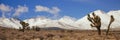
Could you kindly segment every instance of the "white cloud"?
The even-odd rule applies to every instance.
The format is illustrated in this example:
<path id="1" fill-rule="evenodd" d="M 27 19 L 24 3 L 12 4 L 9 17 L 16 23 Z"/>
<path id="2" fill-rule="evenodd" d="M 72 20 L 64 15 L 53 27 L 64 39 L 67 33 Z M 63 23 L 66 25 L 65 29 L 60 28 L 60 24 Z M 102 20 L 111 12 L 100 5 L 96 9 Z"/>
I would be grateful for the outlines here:
<path id="1" fill-rule="evenodd" d="M 11 11 L 12 8 L 7 5 L 3 4 L 0 4 L 0 9 L 2 13 L 2 17 L 5 17 L 5 13 Z"/>
<path id="2" fill-rule="evenodd" d="M 28 12 L 28 7 L 24 6 L 17 6 L 19 7 L 15 9 L 15 14 L 14 12 L 13 16 L 19 16 L 21 13 Z"/>
<path id="3" fill-rule="evenodd" d="M 35 6 L 35 9 L 36 7 L 35 12 L 47 12 L 55 15 L 59 15 L 58 14 L 60 11 L 61 10 L 57 7 L 52 7 L 51 9 L 47 7 L 39 5 Z"/>
<path id="4" fill-rule="evenodd" d="M 35 10 L 36 12 L 43 11 L 48 11 L 49 9 L 49 8 L 42 6 L 39 5 L 35 7 L 37 9 Z"/>
<path id="5" fill-rule="evenodd" d="M 48 11 L 51 13 L 55 15 L 57 15 L 57 13 L 61 10 L 57 7 L 52 7 L 52 9 Z"/>

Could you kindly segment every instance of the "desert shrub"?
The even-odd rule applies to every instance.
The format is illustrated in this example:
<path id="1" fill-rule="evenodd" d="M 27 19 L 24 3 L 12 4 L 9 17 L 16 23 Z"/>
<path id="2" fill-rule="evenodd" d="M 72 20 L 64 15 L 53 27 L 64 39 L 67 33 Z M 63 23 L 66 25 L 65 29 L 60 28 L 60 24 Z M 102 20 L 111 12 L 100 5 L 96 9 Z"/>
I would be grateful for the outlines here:
<path id="1" fill-rule="evenodd" d="M 56 35 L 50 34 L 48 34 L 47 37 L 54 37 Z"/>
<path id="2" fill-rule="evenodd" d="M 68 30 L 68 32 L 73 32 L 73 30 Z"/>
<path id="3" fill-rule="evenodd" d="M 26 30 L 30 30 L 30 27 L 26 27 Z"/>
<path id="4" fill-rule="evenodd" d="M 35 30 L 35 26 L 32 26 L 32 30 Z"/>
<path id="5" fill-rule="evenodd" d="M 41 36 L 40 37 L 39 36 L 40 40 L 43 40 L 45 38 Z"/>
<path id="6" fill-rule="evenodd" d="M 35 28 L 36 31 L 40 31 L 40 28 L 38 27 Z"/>
<path id="7" fill-rule="evenodd" d="M 33 25 L 32 30 L 39 31 L 40 31 L 41 28 L 37 27 L 38 26 L 34 26 Z"/>
<path id="8" fill-rule="evenodd" d="M 7 40 L 7 37 L 5 35 L 1 35 L 0 33 L 0 40 Z"/>

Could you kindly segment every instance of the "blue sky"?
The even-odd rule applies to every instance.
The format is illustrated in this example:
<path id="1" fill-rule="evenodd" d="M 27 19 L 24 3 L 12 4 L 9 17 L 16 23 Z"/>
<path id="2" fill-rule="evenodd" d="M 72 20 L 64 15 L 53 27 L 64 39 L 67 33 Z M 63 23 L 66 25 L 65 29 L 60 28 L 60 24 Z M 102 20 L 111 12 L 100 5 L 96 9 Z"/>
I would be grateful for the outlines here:
<path id="1" fill-rule="evenodd" d="M 10 6 L 8 7 L 12 10 L 10 11 L 9 12 L 2 9 L 0 9 L 0 17 L 2 17 L 2 14 L 5 13 L 5 16 L 9 18 L 14 17 L 16 17 L 22 19 L 26 19 L 35 17 L 40 16 L 44 16 L 52 18 L 53 17 L 59 17 L 57 18 L 61 17 L 66 16 L 74 17 L 78 19 L 86 15 L 87 14 L 96 10 L 102 10 L 106 12 L 110 11 L 111 10 L 119 10 L 120 8 L 120 0 L 0 0 L 0 6 L 2 4 L 6 6 Z M 23 12 L 15 11 L 20 8 L 21 6 L 23 9 L 24 10 L 22 11 Z M 36 7 L 36 6 L 38 6 L 38 11 Z M 16 16 L 13 15 L 16 13 Z M 43 9 L 41 9 L 42 6 Z M 23 8 L 28 8 L 26 9 Z M 47 10 L 44 10 L 45 9 Z M 1 11 L 2 10 L 4 11 Z"/>

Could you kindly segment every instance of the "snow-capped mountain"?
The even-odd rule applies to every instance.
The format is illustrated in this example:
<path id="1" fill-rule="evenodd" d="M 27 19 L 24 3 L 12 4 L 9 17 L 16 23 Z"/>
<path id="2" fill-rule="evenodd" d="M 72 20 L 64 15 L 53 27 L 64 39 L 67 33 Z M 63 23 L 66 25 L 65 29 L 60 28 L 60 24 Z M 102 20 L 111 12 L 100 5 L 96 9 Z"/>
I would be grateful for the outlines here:
<path id="1" fill-rule="evenodd" d="M 98 11 L 94 11 L 95 14 L 99 16 L 100 16 L 101 20 L 102 24 L 101 22 L 101 27 L 102 29 L 106 29 L 110 20 L 110 15 L 109 15 L 104 12 L 100 10 L 96 10 Z M 80 27 L 80 29 L 87 29 L 85 30 L 90 29 L 94 29 L 94 26 L 93 28 L 89 25 L 92 23 L 88 21 L 87 16 L 86 14 L 86 16 L 76 21 L 75 23 L 79 25 Z M 92 13 L 91 11 L 90 15 L 92 16 L 93 11 Z"/>
<path id="2" fill-rule="evenodd" d="M 120 28 L 120 10 L 116 10 L 118 11 L 112 11 L 108 12 L 109 15 L 113 15 L 115 19 L 115 20 L 111 25 L 112 28 Z"/>
<path id="3" fill-rule="evenodd" d="M 116 11 L 111 11 L 107 13 L 104 12 L 100 10 L 98 10 L 94 11 L 95 14 L 99 16 L 100 16 L 102 24 L 101 22 L 101 29 L 107 29 L 107 27 L 109 23 L 110 19 L 110 15 L 113 15 L 115 19 L 115 21 L 111 24 L 111 28 L 120 28 L 120 23 L 119 25 L 120 21 L 120 17 L 119 19 L 120 15 L 120 10 Z M 79 25 L 80 27 L 80 29 L 87 29 L 85 30 L 90 29 L 96 29 L 94 27 L 92 28 L 90 25 L 90 23 L 87 18 L 87 15 L 82 18 L 76 21 L 75 24 Z M 93 12 L 90 13 L 90 14 L 91 15 Z"/>
<path id="4" fill-rule="evenodd" d="M 19 22 L 21 22 L 19 20 L 12 18 L 11 19 L 5 18 L 0 18 L 0 26 L 11 28 L 19 29 L 19 27 L 22 27 Z"/>
<path id="5" fill-rule="evenodd" d="M 75 21 L 75 20 L 71 18 L 73 17 L 66 16 L 63 17 L 57 20 L 53 20 L 48 18 L 39 17 L 37 18 L 33 18 L 25 20 L 24 19 L 25 22 L 31 24 L 29 25 L 31 29 L 33 26 L 41 27 L 39 28 L 52 27 L 56 27 L 66 29 L 76 29 L 74 27 L 76 26 L 73 25 Z"/>
<path id="6" fill-rule="evenodd" d="M 96 28 L 92 28 L 90 25 L 91 21 L 90 23 L 87 19 L 87 15 L 77 20 L 75 18 L 67 16 L 65 16 L 59 19 L 54 20 L 49 18 L 43 17 L 38 17 L 24 20 L 24 22 L 29 23 L 29 27 L 31 28 L 35 26 L 42 28 L 54 27 L 57 28 L 68 29 L 72 29 L 87 30 L 92 30 Z M 111 28 L 120 28 L 120 23 L 119 25 L 120 21 L 120 17 L 119 19 L 120 15 L 120 10 L 115 11 L 111 11 L 107 13 L 104 13 L 106 12 L 99 10 L 94 11 L 95 14 L 99 16 L 100 16 L 102 24 L 101 22 L 101 29 L 106 29 L 109 23 L 110 19 L 110 15 L 113 15 L 115 19 L 115 21 L 111 24 Z M 20 21 L 14 18 L 9 19 L 7 18 L 0 18 L 0 26 L 12 28 L 14 28 L 19 29 L 17 28 L 21 27 L 21 24 L 19 23 Z M 91 15 L 93 12 L 90 13 L 90 14 Z"/>

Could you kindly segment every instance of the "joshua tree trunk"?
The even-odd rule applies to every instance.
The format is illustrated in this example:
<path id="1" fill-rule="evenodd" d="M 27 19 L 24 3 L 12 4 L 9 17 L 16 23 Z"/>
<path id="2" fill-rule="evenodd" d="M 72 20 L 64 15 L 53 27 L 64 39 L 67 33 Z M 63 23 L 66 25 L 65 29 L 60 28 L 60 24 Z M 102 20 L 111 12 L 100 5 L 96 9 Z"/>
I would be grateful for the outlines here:
<path id="1" fill-rule="evenodd" d="M 106 32 L 106 35 L 108 35 L 108 31 L 109 33 L 111 23 L 109 23 L 108 28 Z"/>
<path id="2" fill-rule="evenodd" d="M 101 35 L 101 31 L 100 27 L 97 27 L 98 33 L 98 35 Z"/>
<path id="3" fill-rule="evenodd" d="M 25 27 L 25 25 L 22 30 L 24 33 Z"/>

